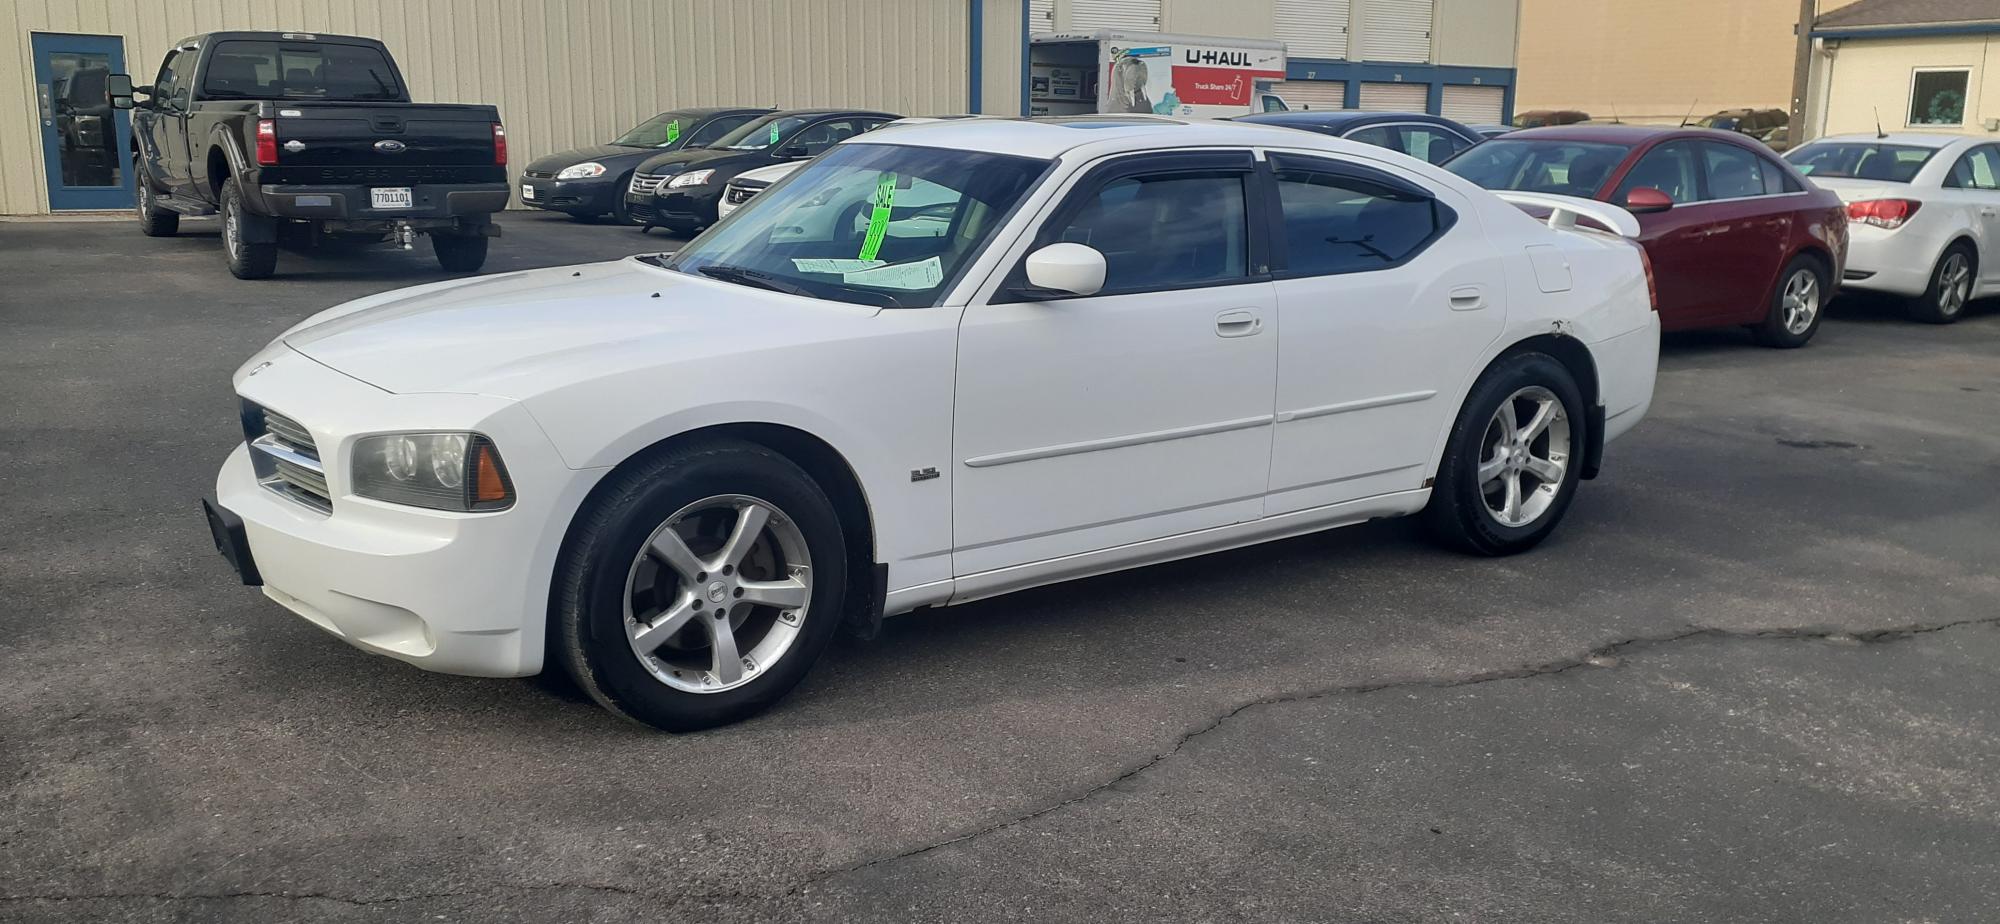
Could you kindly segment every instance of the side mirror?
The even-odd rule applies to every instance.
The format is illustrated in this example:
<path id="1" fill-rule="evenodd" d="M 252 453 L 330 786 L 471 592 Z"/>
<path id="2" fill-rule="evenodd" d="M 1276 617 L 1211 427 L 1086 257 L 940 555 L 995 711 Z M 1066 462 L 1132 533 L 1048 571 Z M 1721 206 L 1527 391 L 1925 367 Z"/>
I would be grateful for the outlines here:
<path id="1" fill-rule="evenodd" d="M 1637 187 L 1627 193 L 1623 205 L 1626 210 L 1634 214 L 1649 214 L 1667 211 L 1674 206 L 1674 200 L 1659 189 L 1648 187 Z"/>
<path id="2" fill-rule="evenodd" d="M 1030 253 L 1026 260 L 1026 277 L 1034 289 L 1055 295 L 1093 295 L 1102 289 L 1107 271 L 1106 261 L 1102 253 L 1086 245 L 1074 243 L 1054 243 Z"/>
<path id="3" fill-rule="evenodd" d="M 123 74 L 112 74 L 105 77 L 106 93 L 110 104 L 114 109 L 128 110 L 133 107 L 133 98 L 134 89 L 130 76 Z"/>

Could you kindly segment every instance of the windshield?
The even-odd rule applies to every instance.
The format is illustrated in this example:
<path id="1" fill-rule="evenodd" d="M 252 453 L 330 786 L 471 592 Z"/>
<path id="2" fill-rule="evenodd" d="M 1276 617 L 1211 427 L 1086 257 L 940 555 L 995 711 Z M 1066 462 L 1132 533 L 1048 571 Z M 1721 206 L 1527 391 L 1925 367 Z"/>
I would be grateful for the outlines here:
<path id="1" fill-rule="evenodd" d="M 298 43 L 232 40 L 219 43 L 205 66 L 201 87 L 205 99 L 305 99 L 398 101 L 406 98 L 391 64 L 379 49 L 369 46 L 310 42 Z"/>
<path id="2" fill-rule="evenodd" d="M 648 119 L 617 138 L 611 143 L 615 145 L 637 147 L 664 147 L 675 143 L 694 126 L 696 120 L 684 112 L 665 112 Z"/>
<path id="3" fill-rule="evenodd" d="M 712 147 L 718 149 L 741 150 L 763 150 L 774 146 L 812 119 L 808 116 L 788 115 L 771 115 L 751 121 L 719 139 Z"/>
<path id="4" fill-rule="evenodd" d="M 1703 118 L 1694 123 L 1699 127 L 1703 127 L 1721 130 L 1733 131 L 1738 130 L 1741 123 L 1740 117 L 1732 116 L 1711 115 Z"/>
<path id="5" fill-rule="evenodd" d="M 752 286 L 853 303 L 889 307 L 925 307 L 935 304 L 958 271 L 981 250 L 1005 217 L 1049 166 L 1045 161 L 1005 155 L 881 144 L 839 145 L 750 201 L 680 250 L 666 267 Z"/>
<path id="6" fill-rule="evenodd" d="M 1850 178 L 1902 183 L 1910 183 L 1935 153 L 1936 149 L 1915 146 L 1860 142 L 1856 143 L 1816 143 L 1792 150 L 1784 156 L 1802 173 L 1815 178 Z"/>
<path id="7" fill-rule="evenodd" d="M 1550 140 L 1517 140 L 1501 137 L 1473 147 L 1444 165 L 1448 170 L 1484 188 L 1561 194 L 1591 199 L 1629 152 L 1630 146 L 1609 143 Z"/>

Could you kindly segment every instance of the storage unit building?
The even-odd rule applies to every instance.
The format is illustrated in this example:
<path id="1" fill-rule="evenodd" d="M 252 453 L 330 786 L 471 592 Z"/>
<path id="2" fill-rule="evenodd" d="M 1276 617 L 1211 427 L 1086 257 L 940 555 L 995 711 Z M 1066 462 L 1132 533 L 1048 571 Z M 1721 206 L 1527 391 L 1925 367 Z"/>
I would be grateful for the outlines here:
<path id="1" fill-rule="evenodd" d="M 42 213 L 55 209 L 128 207 L 131 197 L 128 117 L 90 106 L 88 98 L 104 73 L 125 72 L 147 85 L 170 44 L 192 34 L 231 29 L 343 33 L 382 38 L 399 61 L 416 100 L 495 103 L 507 125 L 514 169 L 545 153 L 606 140 L 665 108 L 702 105 L 853 106 L 917 115 L 976 111 L 1012 115 L 1024 111 L 1027 0 L 288 0 L 208 0 L 198 3 L 151 0 L 0 0 L 0 214 Z M 1126 16 L 1149 5 L 1135 0 L 1098 0 L 1104 16 Z"/>
<path id="2" fill-rule="evenodd" d="M 1120 29 L 1277 40 L 1286 44 L 1289 61 L 1287 77 L 1274 88 L 1295 108 L 1328 109 L 1413 110 L 1497 123 L 1512 117 L 1515 76 L 1515 41 L 1521 0 L 1119 0 L 1030 0 L 1029 30 L 1035 33 Z"/>

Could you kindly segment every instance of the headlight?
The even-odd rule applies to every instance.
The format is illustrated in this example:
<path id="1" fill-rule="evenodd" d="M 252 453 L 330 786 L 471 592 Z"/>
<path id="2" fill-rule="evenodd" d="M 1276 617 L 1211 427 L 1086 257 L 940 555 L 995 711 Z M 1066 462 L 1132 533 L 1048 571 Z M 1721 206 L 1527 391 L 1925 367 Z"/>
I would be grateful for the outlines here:
<path id="1" fill-rule="evenodd" d="M 706 184 L 715 171 L 711 169 L 704 169 L 679 174 L 669 181 L 666 185 L 673 188 L 679 188 Z"/>
<path id="2" fill-rule="evenodd" d="M 594 162 L 587 162 L 566 167 L 556 174 L 556 179 L 561 180 L 595 177 L 605 174 L 605 168 L 602 164 Z"/>
<path id="3" fill-rule="evenodd" d="M 352 456 L 352 488 L 358 496 L 387 502 L 448 511 L 471 512 L 504 509 L 515 499 L 511 481 L 496 449 L 486 437 L 470 433 L 399 433 L 366 437 L 357 441 Z"/>

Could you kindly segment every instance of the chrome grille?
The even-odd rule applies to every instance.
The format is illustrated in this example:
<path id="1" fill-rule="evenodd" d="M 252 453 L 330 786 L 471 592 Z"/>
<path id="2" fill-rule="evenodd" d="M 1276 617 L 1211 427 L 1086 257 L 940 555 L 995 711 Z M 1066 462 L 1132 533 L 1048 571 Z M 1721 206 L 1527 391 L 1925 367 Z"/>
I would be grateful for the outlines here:
<path id="1" fill-rule="evenodd" d="M 725 189 L 725 199 L 729 204 L 736 205 L 746 202 L 764 189 L 768 184 L 751 181 L 737 181 L 732 183 Z"/>
<path id="2" fill-rule="evenodd" d="M 670 175 L 666 174 L 655 174 L 635 173 L 628 187 L 629 192 L 636 195 L 652 195 L 658 190 L 660 186 Z"/>
<path id="3" fill-rule="evenodd" d="M 243 415 L 246 437 L 252 452 L 253 468 L 261 484 L 268 489 L 321 512 L 331 512 L 330 490 L 315 442 L 309 431 L 292 418 L 247 402 Z"/>
<path id="4" fill-rule="evenodd" d="M 524 171 L 523 175 L 528 178 L 535 179 L 552 179 L 557 175 L 553 172 L 547 171 L 536 171 L 531 169 Z"/>

